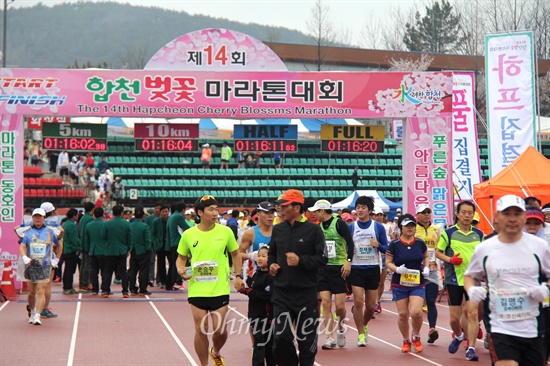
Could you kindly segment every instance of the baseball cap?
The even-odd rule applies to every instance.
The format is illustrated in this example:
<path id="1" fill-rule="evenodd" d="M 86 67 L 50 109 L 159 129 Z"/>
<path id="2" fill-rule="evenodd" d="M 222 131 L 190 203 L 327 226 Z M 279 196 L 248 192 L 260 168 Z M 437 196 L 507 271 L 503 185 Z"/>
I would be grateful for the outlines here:
<path id="1" fill-rule="evenodd" d="M 377 207 L 375 207 L 373 211 L 374 216 L 375 215 L 379 214 L 383 214 L 383 212 L 381 208 Z"/>
<path id="2" fill-rule="evenodd" d="M 500 198 L 497 202 L 497 211 L 503 211 L 510 207 L 517 207 L 521 209 L 523 211 L 525 211 L 525 204 L 524 200 L 519 197 L 515 195 L 505 195 Z"/>
<path id="3" fill-rule="evenodd" d="M 276 204 L 280 204 L 282 206 L 288 205 L 292 203 L 296 203 L 303 204 L 304 202 L 304 197 L 303 193 L 299 190 L 293 189 L 289 189 L 282 194 L 277 201 L 275 201 Z"/>
<path id="4" fill-rule="evenodd" d="M 416 222 L 414 220 L 407 218 L 405 219 L 401 222 L 401 227 L 406 226 L 412 223 L 414 223 L 416 226 Z"/>
<path id="5" fill-rule="evenodd" d="M 206 143 L 202 146 L 204 147 L 208 147 L 211 146 L 207 143 Z"/>
<path id="6" fill-rule="evenodd" d="M 527 210 L 526 214 L 526 219 L 534 218 L 539 220 L 544 223 L 545 220 L 544 215 L 541 210 L 536 209 L 532 209 L 534 210 Z"/>
<path id="7" fill-rule="evenodd" d="M 430 209 L 430 206 L 427 204 L 421 204 L 416 207 L 416 212 L 417 214 L 422 212 L 427 209 Z"/>
<path id="8" fill-rule="evenodd" d="M 475 221 L 479 223 L 480 219 L 479 213 L 477 212 L 475 212 L 473 217 L 473 221 Z"/>
<path id="9" fill-rule="evenodd" d="M 193 213 L 192 210 L 186 210 L 185 213 L 185 215 L 192 214 Z"/>
<path id="10" fill-rule="evenodd" d="M 259 203 L 256 209 L 259 211 L 269 212 L 270 211 L 275 211 L 276 209 L 274 205 L 271 202 L 265 201 Z"/>
<path id="11" fill-rule="evenodd" d="M 40 207 L 40 208 L 44 210 L 45 213 L 47 213 L 51 212 L 55 210 L 55 208 L 52 203 L 48 202 L 43 202 Z"/>
<path id="12" fill-rule="evenodd" d="M 352 215 L 348 213 L 344 213 L 341 217 L 343 221 L 353 220 L 353 216 Z"/>
<path id="13" fill-rule="evenodd" d="M 315 203 L 312 207 L 308 208 L 308 210 L 313 212 L 314 211 L 321 210 L 319 209 L 327 210 L 331 209 L 331 203 L 326 200 L 319 200 L 315 202 Z"/>
<path id="14" fill-rule="evenodd" d="M 32 215 L 32 216 L 37 215 L 44 216 L 45 218 L 46 214 L 46 213 L 44 209 L 40 208 L 37 208 L 33 210 Z"/>

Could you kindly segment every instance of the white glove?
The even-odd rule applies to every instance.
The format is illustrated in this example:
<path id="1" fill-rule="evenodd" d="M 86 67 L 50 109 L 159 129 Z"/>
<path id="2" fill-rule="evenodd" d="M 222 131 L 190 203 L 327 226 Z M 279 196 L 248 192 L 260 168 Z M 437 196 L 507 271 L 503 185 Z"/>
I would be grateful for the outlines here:
<path id="1" fill-rule="evenodd" d="M 473 304 L 477 304 L 486 299 L 487 293 L 487 292 L 484 287 L 478 286 L 473 286 L 468 290 L 469 302 L 470 300 Z"/>
<path id="2" fill-rule="evenodd" d="M 27 256 L 22 256 L 23 263 L 26 265 L 28 265 L 31 261 L 31 259 Z"/>
<path id="3" fill-rule="evenodd" d="M 252 261 L 256 261 L 256 260 L 258 256 L 258 251 L 254 251 L 250 253 L 248 253 L 248 259 Z"/>
<path id="4" fill-rule="evenodd" d="M 536 301 L 538 302 L 542 302 L 543 301 L 550 296 L 550 291 L 547 285 L 545 284 L 541 284 L 538 286 L 536 286 L 529 288 L 530 297 Z"/>
<path id="5" fill-rule="evenodd" d="M 424 267 L 423 270 L 423 275 L 424 277 L 428 277 L 430 272 L 429 267 Z"/>
<path id="6" fill-rule="evenodd" d="M 405 266 L 404 264 L 402 265 L 396 269 L 396 273 L 401 274 L 406 274 L 408 270 Z"/>
<path id="7" fill-rule="evenodd" d="M 51 262 L 51 266 L 54 268 L 57 268 L 58 267 L 59 259 L 57 258 L 53 258 Z"/>

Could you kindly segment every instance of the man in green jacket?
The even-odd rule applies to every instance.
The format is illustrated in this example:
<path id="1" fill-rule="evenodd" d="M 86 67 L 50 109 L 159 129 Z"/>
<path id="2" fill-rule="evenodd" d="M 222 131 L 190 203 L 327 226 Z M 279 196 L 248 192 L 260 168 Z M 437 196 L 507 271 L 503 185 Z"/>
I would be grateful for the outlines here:
<path id="1" fill-rule="evenodd" d="M 67 220 L 63 226 L 64 233 L 63 254 L 65 265 L 63 275 L 63 293 L 68 295 L 77 293 L 73 287 L 73 281 L 78 261 L 78 257 L 81 250 L 81 246 L 78 233 L 76 226 L 76 222 L 78 218 L 78 211 L 72 207 L 66 214 Z"/>
<path id="2" fill-rule="evenodd" d="M 164 288 L 166 281 L 166 265 L 167 253 L 165 249 L 167 232 L 167 221 L 169 217 L 169 207 L 164 205 L 160 206 L 160 217 L 154 220 L 152 230 L 152 239 L 157 260 L 157 270 L 156 283 L 160 288 Z"/>
<path id="3" fill-rule="evenodd" d="M 129 275 L 130 291 L 132 295 L 138 295 L 138 289 L 136 285 L 136 276 L 139 271 L 139 295 L 141 296 L 150 295 L 151 293 L 147 290 L 149 274 L 149 264 L 151 256 L 151 232 L 149 227 L 144 221 L 145 214 L 143 208 L 139 206 L 135 208 L 134 213 L 135 220 L 131 224 L 132 240 L 130 252 L 131 252 Z"/>
<path id="4" fill-rule="evenodd" d="M 122 218 L 122 213 L 124 209 L 122 205 L 117 205 L 112 208 L 113 219 L 109 221 L 105 222 L 102 232 L 102 237 L 106 242 L 106 246 L 105 253 L 107 265 L 107 274 L 106 279 L 109 283 L 109 290 L 101 296 L 106 297 L 105 295 L 110 293 L 110 284 L 114 270 L 116 269 L 122 280 L 122 292 L 123 298 L 129 298 L 128 287 L 128 280 L 126 263 L 126 259 L 130 250 L 132 239 L 130 223 Z"/>
<path id="5" fill-rule="evenodd" d="M 105 250 L 106 248 L 106 243 L 102 236 L 104 224 L 103 218 L 104 214 L 103 208 L 99 207 L 93 210 L 94 220 L 87 224 L 82 238 L 83 246 L 86 245 L 89 249 L 91 264 L 91 268 L 90 281 L 92 285 L 92 295 L 98 295 L 99 289 L 99 283 L 98 276 L 101 271 L 102 283 L 101 285 L 102 295 L 108 296 L 109 286 L 110 280 L 107 279 Z"/>
<path id="6" fill-rule="evenodd" d="M 168 218 L 167 225 L 167 235 L 165 248 L 169 261 L 169 267 L 166 282 L 166 291 L 180 290 L 183 282 L 180 276 L 178 275 L 175 264 L 178 257 L 177 250 L 181 236 L 185 230 L 190 229 L 183 215 L 186 207 L 185 203 L 182 201 L 172 205 L 172 215 Z"/>
<path id="7" fill-rule="evenodd" d="M 153 287 L 154 285 L 153 280 L 154 282 L 155 268 L 156 250 L 151 250 L 151 255 L 149 267 L 149 271 L 148 286 Z M 145 218 L 145 222 L 150 228 L 152 235 L 153 229 L 153 223 L 156 219 L 160 217 L 160 212 L 161 204 L 159 203 L 154 206 L 154 214 L 149 215 Z M 153 235 L 152 238 L 153 240 Z"/>
<path id="8" fill-rule="evenodd" d="M 90 290 L 90 273 L 91 269 L 90 250 L 88 244 L 83 241 L 82 240 L 84 236 L 85 230 L 87 224 L 93 221 L 92 212 L 94 208 L 94 203 L 90 202 L 86 202 L 84 206 L 85 213 L 84 214 L 79 221 L 80 237 L 82 243 L 82 247 L 81 260 L 79 273 L 79 292 L 85 292 Z"/>

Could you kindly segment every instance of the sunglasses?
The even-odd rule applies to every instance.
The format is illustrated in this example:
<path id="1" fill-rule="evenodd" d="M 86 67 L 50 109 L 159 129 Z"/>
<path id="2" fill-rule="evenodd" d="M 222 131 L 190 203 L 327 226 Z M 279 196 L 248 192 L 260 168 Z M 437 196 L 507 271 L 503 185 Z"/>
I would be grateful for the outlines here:
<path id="1" fill-rule="evenodd" d="M 214 196 L 210 195 L 206 195 L 208 196 L 203 196 L 200 200 L 200 202 L 210 200 L 215 200 Z"/>
<path id="2" fill-rule="evenodd" d="M 429 209 L 422 211 L 421 214 L 431 214 L 432 211 Z"/>

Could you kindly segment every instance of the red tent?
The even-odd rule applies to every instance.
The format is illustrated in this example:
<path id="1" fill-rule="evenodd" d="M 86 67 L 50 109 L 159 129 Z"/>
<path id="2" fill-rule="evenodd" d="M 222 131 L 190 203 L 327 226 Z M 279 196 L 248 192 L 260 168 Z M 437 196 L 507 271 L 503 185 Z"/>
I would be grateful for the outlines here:
<path id="1" fill-rule="evenodd" d="M 530 196 L 534 196 L 540 199 L 544 204 L 550 202 L 550 160 L 545 157 L 531 146 L 521 155 L 517 159 L 491 179 L 478 184 L 474 185 L 474 198 L 480 211 L 480 223 L 479 228 L 486 233 L 492 232 L 489 223 L 493 220 L 496 209 L 496 202 L 502 196 L 508 194 L 514 194 L 524 198 Z"/>

